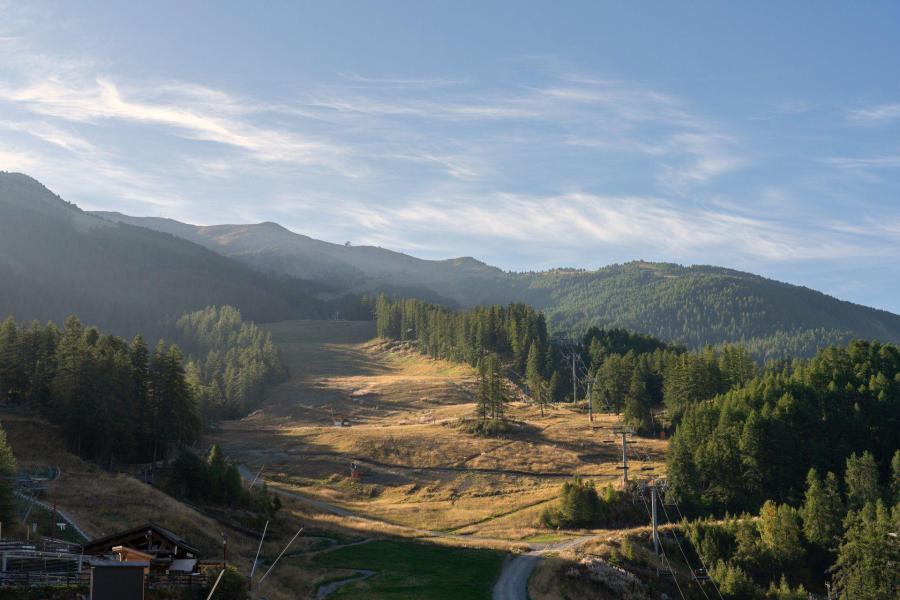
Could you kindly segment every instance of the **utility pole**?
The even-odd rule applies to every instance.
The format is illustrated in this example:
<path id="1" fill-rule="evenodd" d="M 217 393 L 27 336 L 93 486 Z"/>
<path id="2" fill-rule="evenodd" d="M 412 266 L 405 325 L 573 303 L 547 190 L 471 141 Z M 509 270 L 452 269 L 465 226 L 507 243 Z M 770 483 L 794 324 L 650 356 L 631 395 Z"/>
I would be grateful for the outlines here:
<path id="1" fill-rule="evenodd" d="M 577 381 L 575 359 L 575 353 L 574 348 L 571 355 L 572 361 L 572 369 L 573 391 L 573 405 L 577 400 Z"/>
<path id="2" fill-rule="evenodd" d="M 657 518 L 657 496 L 655 486 L 650 486 L 651 494 L 651 502 L 652 514 L 651 518 L 652 522 L 652 532 L 654 551 L 657 556 L 659 555 L 658 521 Z"/>
<path id="3" fill-rule="evenodd" d="M 593 378 L 588 378 L 587 393 L 588 407 L 589 417 L 589 421 L 593 424 L 593 413 L 592 409 L 593 401 L 593 386 L 594 382 Z"/>
<path id="4" fill-rule="evenodd" d="M 627 450 L 628 444 L 632 444 L 636 442 L 626 439 L 629 434 L 633 433 L 623 426 L 622 428 L 614 431 L 614 433 L 620 433 L 622 437 L 622 465 L 615 467 L 618 469 L 623 471 L 623 489 L 627 489 L 628 485 L 628 473 L 629 469 L 628 462 L 628 454 Z"/>

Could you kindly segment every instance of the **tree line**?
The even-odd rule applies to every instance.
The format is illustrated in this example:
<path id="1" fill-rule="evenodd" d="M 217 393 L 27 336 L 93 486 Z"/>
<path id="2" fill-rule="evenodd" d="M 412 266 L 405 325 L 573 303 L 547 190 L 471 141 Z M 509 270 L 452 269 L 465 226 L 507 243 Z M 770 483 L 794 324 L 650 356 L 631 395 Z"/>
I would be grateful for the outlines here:
<path id="1" fill-rule="evenodd" d="M 609 408 L 617 413 L 624 413 L 625 424 L 649 435 L 679 420 L 686 406 L 743 385 L 758 374 L 759 367 L 745 347 L 730 345 L 693 352 L 650 336 L 619 329 L 590 328 L 577 340 L 554 339 L 548 333 L 546 319 L 542 313 L 524 304 L 494 305 L 457 310 L 415 299 L 390 299 L 382 294 L 375 302 L 376 332 L 379 337 L 416 342 L 419 351 L 432 357 L 467 363 L 480 369 L 480 382 L 478 399 L 479 415 L 502 415 L 502 400 L 507 397 L 486 381 L 497 371 L 520 384 L 527 394 L 543 408 L 546 403 L 585 398 L 589 388 L 594 409 Z M 667 423 L 658 423 L 655 415 L 664 408 L 668 414 Z M 576 385 L 573 390 L 571 356 L 576 355 Z M 488 389 L 495 389 L 493 394 L 483 393 Z"/>
<path id="2" fill-rule="evenodd" d="M 0 403 L 28 410 L 59 426 L 69 449 L 80 457 L 107 465 L 154 461 L 167 457 L 175 447 L 196 442 L 204 425 L 208 426 L 221 419 L 241 417 L 261 402 L 268 388 L 287 376 L 270 336 L 254 324 L 243 321 L 237 309 L 226 305 L 189 313 L 164 327 L 181 346 L 159 341 L 152 350 L 140 334 L 129 341 L 86 326 L 76 317 L 69 317 L 61 329 L 52 323 L 19 325 L 11 317 L 0 323 Z"/>
<path id="3" fill-rule="evenodd" d="M 10 317 L 0 324 L 0 402 L 32 411 L 59 426 L 69 448 L 78 456 L 103 463 L 149 461 L 165 457 L 173 446 L 192 443 L 200 433 L 200 418 L 194 393 L 185 373 L 183 355 L 177 346 L 160 341 L 152 352 L 140 335 L 129 341 L 114 336 L 101 334 L 96 328 L 84 326 L 78 318 L 69 316 L 61 330 L 55 324 L 18 326 Z"/>
<path id="4" fill-rule="evenodd" d="M 842 480 L 831 471 L 823 476 L 815 469 L 810 469 L 805 480 L 805 492 L 796 506 L 767 499 L 755 517 L 748 513 L 720 520 L 706 518 L 684 523 L 684 530 L 691 549 L 708 566 L 721 594 L 728 599 L 807 600 L 807 589 L 822 589 L 822 573 L 829 573 L 836 597 L 857 600 L 877 600 L 894 597 L 900 588 L 900 572 L 893 566 L 900 562 L 900 547 L 891 536 L 900 526 L 900 453 L 899 449 L 892 458 L 889 477 L 884 485 L 880 484 L 879 469 L 872 453 L 851 454 L 846 461 Z"/>
<path id="5" fill-rule="evenodd" d="M 202 419 L 206 426 L 220 419 L 239 418 L 258 406 L 271 386 L 284 380 L 287 374 L 270 334 L 251 322 L 243 321 L 240 310 L 232 306 L 212 307 L 182 315 L 171 327 L 172 334 L 190 358 L 186 366 L 187 376 L 196 394 Z"/>
<path id="6" fill-rule="evenodd" d="M 900 445 L 900 347 L 875 342 L 853 341 L 845 348 L 830 347 L 819 352 L 813 359 L 773 367 L 743 385 L 703 402 L 698 397 L 682 405 L 682 412 L 668 452 L 668 474 L 673 493 L 688 506 L 706 511 L 755 510 L 767 499 L 796 504 L 801 498 L 808 469 L 842 474 L 846 459 L 854 452 L 869 451 L 884 473 L 893 453 Z"/>

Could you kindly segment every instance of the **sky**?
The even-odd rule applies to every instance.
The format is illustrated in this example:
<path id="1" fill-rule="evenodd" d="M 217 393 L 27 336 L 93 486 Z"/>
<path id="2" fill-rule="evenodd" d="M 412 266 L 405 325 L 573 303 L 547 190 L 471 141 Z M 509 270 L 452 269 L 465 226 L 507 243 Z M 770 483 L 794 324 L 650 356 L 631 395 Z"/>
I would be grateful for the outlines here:
<path id="1" fill-rule="evenodd" d="M 425 258 L 471 256 L 510 271 L 540 270 L 559 266 L 590 268 L 637 259 L 733 267 L 821 290 L 837 297 L 900 313 L 900 2 L 873 2 L 449 2 L 23 2 L 0 0 L 0 170 L 25 172 L 84 209 L 169 217 L 197 224 L 277 222 L 294 231 L 331 242 L 378 245 Z"/>

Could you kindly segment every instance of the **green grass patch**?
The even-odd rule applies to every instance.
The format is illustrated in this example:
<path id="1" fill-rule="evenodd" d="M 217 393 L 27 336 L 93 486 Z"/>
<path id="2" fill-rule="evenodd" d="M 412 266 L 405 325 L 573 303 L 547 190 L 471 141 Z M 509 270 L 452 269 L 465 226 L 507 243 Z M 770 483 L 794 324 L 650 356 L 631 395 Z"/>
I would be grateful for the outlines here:
<path id="1" fill-rule="evenodd" d="M 377 573 L 371 578 L 342 587 L 330 597 L 334 599 L 369 598 L 388 600 L 407 600 L 427 598 L 431 600 L 490 600 L 494 582 L 499 574 L 505 554 L 495 550 L 457 548 L 391 540 L 384 540 L 342 549 L 316 557 L 315 562 L 323 567 L 372 570 Z"/>

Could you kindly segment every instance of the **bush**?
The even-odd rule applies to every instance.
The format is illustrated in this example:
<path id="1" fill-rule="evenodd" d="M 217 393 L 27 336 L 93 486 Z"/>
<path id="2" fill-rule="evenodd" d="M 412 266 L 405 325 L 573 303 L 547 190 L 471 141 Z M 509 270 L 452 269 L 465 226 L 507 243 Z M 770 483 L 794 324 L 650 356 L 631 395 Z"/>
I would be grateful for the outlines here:
<path id="1" fill-rule="evenodd" d="M 245 489 L 237 466 L 227 460 L 217 445 L 213 445 L 206 462 L 190 451 L 183 451 L 162 481 L 161 487 L 167 492 L 176 497 L 207 504 L 245 508 L 266 513 L 272 517 L 281 507 L 280 500 L 269 495 L 264 484 L 253 490 Z"/>
<path id="2" fill-rule="evenodd" d="M 541 517 L 541 524 L 548 527 L 569 528 L 589 527 L 594 524 L 600 512 L 600 500 L 593 482 L 584 482 L 577 476 L 570 482 L 564 483 L 560 494 L 559 505 L 545 510 Z"/>
<path id="3" fill-rule="evenodd" d="M 542 514 L 539 522 L 540 526 L 558 528 L 615 527 L 631 526 L 646 523 L 646 513 L 627 499 L 624 493 L 608 484 L 598 492 L 592 482 L 585 482 L 576 476 L 572 481 L 564 484 L 561 490 L 558 504 L 545 510 Z"/>
<path id="4" fill-rule="evenodd" d="M 462 419 L 459 425 L 460 429 L 470 434 L 482 437 L 503 437 L 511 434 L 515 432 L 516 428 L 514 424 L 504 419 Z"/>

